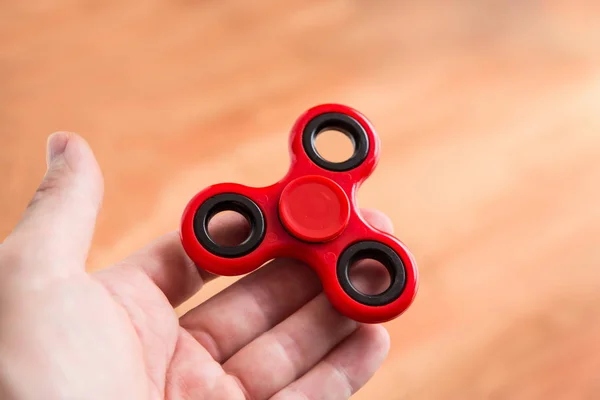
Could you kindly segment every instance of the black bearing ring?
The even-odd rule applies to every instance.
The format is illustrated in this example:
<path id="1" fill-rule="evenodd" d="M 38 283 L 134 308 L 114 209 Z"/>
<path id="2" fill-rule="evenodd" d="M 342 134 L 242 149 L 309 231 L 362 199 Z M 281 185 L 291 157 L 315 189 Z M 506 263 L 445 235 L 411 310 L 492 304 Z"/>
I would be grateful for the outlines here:
<path id="1" fill-rule="evenodd" d="M 262 241 L 264 237 L 266 228 L 265 220 L 261 210 L 254 201 L 247 197 L 236 193 L 223 193 L 214 196 L 206 200 L 198 209 L 195 214 L 193 224 L 196 237 L 200 244 L 212 253 L 218 256 L 229 258 L 234 258 L 246 255 L 254 250 Z M 238 245 L 234 246 L 223 246 L 218 244 L 212 240 L 208 232 L 208 224 L 211 218 L 218 213 L 229 210 L 237 212 L 241 214 L 249 221 L 251 229 L 250 235 L 245 241 Z"/>
<path id="2" fill-rule="evenodd" d="M 361 124 L 353 118 L 345 114 L 332 112 L 319 115 L 308 122 L 302 134 L 302 141 L 304 150 L 313 163 L 320 167 L 330 171 L 339 172 L 347 171 L 355 168 L 362 164 L 368 155 L 369 147 L 369 142 L 367 134 L 365 130 Z M 354 153 L 348 160 L 341 162 L 332 162 L 325 159 L 318 153 L 315 144 L 316 137 L 322 132 L 328 129 L 334 129 L 343 133 L 351 139 L 354 147 Z"/>
<path id="3" fill-rule="evenodd" d="M 390 247 L 382 243 L 374 241 L 362 241 L 354 244 L 345 249 L 340 256 L 337 265 L 337 278 L 344 291 L 353 299 L 362 304 L 370 306 L 383 306 L 392 302 L 399 298 L 403 292 L 406 282 L 406 272 L 404 264 L 398 254 Z M 354 262 L 363 259 L 373 259 L 382 263 L 389 272 L 391 280 L 390 286 L 382 293 L 375 295 L 368 295 L 361 292 L 354 287 L 350 281 L 349 272 L 350 267 Z"/>

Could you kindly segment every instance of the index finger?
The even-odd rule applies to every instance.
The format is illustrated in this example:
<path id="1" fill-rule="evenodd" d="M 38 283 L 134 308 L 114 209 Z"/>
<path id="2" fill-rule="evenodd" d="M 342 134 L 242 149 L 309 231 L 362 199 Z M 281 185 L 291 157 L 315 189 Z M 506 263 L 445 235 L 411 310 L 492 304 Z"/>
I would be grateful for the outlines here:
<path id="1" fill-rule="evenodd" d="M 218 277 L 197 267 L 184 251 L 178 231 L 172 231 L 158 238 L 146 246 L 109 268 L 95 272 L 96 277 L 102 280 L 121 279 L 127 279 L 143 285 L 143 280 L 152 284 L 162 291 L 173 307 L 177 307 L 187 300 L 200 290 L 204 284 Z M 219 240 L 225 242 L 238 240 L 245 227 L 245 221 L 236 214 L 226 214 L 217 220 L 210 234 Z"/>

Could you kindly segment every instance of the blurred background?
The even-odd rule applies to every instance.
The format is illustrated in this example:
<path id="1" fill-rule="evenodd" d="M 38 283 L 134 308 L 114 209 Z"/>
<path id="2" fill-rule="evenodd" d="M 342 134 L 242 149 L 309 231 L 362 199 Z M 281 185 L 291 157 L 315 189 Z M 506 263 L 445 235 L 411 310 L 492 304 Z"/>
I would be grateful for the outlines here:
<path id="1" fill-rule="evenodd" d="M 355 399 L 599 399 L 600 395 L 600 29 L 600 3 L 589 1 L 518 1 L 266 0 L 84 1 L 78 0 L 0 1 L 0 169 L 2 180 L 0 203 L 0 236 L 10 233 L 45 171 L 44 148 L 47 135 L 58 130 L 77 131 L 91 143 L 105 175 L 106 196 L 88 266 L 91 271 L 108 265 L 157 236 L 177 227 L 184 205 L 198 191 L 212 183 L 230 181 L 259 186 L 281 179 L 288 167 L 287 134 L 296 117 L 307 108 L 323 102 L 341 102 L 359 109 L 374 123 L 383 143 L 380 165 L 358 194 L 361 207 L 380 208 L 394 220 L 397 236 L 413 250 L 421 270 L 421 288 L 415 303 L 401 318 L 387 324 L 392 336 L 391 355 L 374 378 Z M 182 307 L 181 312 L 235 281 L 220 279 Z M 329 141 L 330 151 L 344 147 Z"/>

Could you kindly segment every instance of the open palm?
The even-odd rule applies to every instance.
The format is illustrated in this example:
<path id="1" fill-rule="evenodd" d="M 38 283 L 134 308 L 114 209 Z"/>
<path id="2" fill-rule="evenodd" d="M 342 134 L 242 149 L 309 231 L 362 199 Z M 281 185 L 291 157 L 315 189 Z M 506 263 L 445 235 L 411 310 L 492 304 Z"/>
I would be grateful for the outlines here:
<path id="1" fill-rule="evenodd" d="M 174 309 L 197 292 L 214 277 L 195 266 L 183 252 L 177 232 L 169 233 L 117 264 L 92 274 L 85 273 L 85 264 L 103 191 L 101 174 L 91 151 L 79 136 L 61 133 L 51 137 L 49 144 L 49 170 L 19 224 L 0 247 L 0 397 L 10 399 L 240 399 L 347 399 L 371 377 L 387 354 L 390 339 L 382 326 L 359 324 L 342 316 L 332 308 L 323 294 L 317 277 L 308 267 L 294 260 L 277 259 L 240 280 L 179 318 Z M 389 219 L 377 212 L 364 210 L 366 218 L 380 229 L 391 230 Z M 222 223 L 217 234 L 224 236 L 235 234 L 239 221 L 232 219 Z"/>

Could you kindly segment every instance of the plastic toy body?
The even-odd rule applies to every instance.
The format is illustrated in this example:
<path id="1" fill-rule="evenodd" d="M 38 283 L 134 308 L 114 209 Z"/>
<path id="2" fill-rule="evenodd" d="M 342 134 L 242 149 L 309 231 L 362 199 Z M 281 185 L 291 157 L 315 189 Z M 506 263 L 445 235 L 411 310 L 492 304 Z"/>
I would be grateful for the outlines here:
<path id="1" fill-rule="evenodd" d="M 315 270 L 321 280 L 324 292 L 332 304 L 339 312 L 356 321 L 367 323 L 378 323 L 390 320 L 402 314 L 414 300 L 418 284 L 418 271 L 413 257 L 403 243 L 391 235 L 373 228 L 362 218 L 356 202 L 356 193 L 362 182 L 370 176 L 378 163 L 380 142 L 370 122 L 357 111 L 345 106 L 334 104 L 325 104 L 310 109 L 300 116 L 291 129 L 290 146 L 291 163 L 288 172 L 279 182 L 267 187 L 255 188 L 233 183 L 224 183 L 211 186 L 201 191 L 188 203 L 181 220 L 181 238 L 185 251 L 198 266 L 214 274 L 226 276 L 240 275 L 252 272 L 271 259 L 283 257 L 300 259 Z M 208 222 L 213 215 L 226 210 L 234 210 L 245 216 L 251 224 L 251 235 L 239 246 L 225 247 L 214 243 L 208 233 Z M 363 294 L 351 284 L 348 271 L 353 262 L 367 258 L 376 259 L 389 269 L 391 281 L 390 286 L 382 293 L 375 295 Z M 332 163 L 322 158 L 315 149 L 315 138 L 321 131 L 335 129 L 346 133 L 354 142 L 354 154 L 350 159 L 341 163 Z"/>

